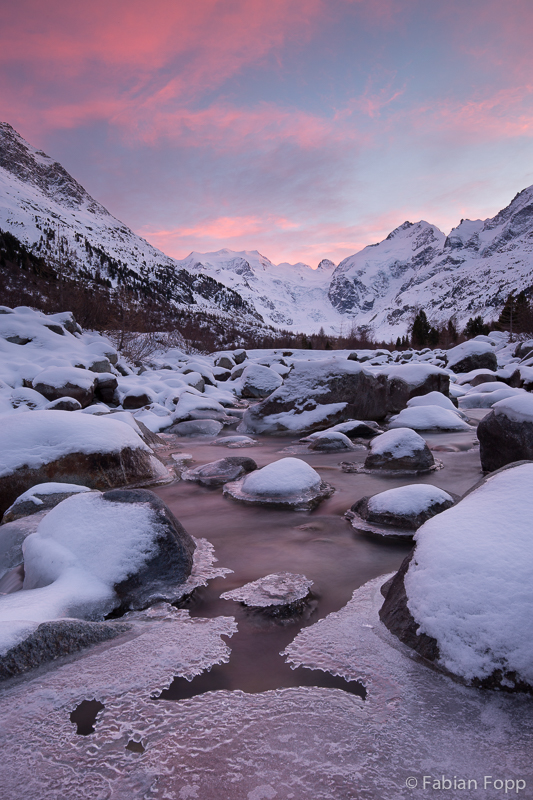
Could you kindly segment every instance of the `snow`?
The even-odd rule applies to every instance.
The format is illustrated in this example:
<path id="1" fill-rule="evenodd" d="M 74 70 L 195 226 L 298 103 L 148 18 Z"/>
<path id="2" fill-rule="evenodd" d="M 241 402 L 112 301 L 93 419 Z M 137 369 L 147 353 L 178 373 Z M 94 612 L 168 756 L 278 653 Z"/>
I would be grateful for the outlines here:
<path id="1" fill-rule="evenodd" d="M 527 393 L 520 389 L 515 389 L 499 383 L 482 384 L 478 387 L 475 387 L 466 394 L 458 399 L 459 409 L 491 408 L 497 403 L 516 396 L 523 396 Z"/>
<path id="2" fill-rule="evenodd" d="M 374 369 L 370 368 L 371 371 L 382 373 L 388 376 L 389 380 L 400 379 L 410 387 L 415 388 L 425 383 L 429 376 L 434 375 L 448 375 L 447 371 L 434 365 L 418 363 L 409 363 L 409 364 L 389 366 L 385 368 Z"/>
<path id="3" fill-rule="evenodd" d="M 23 493 L 14 501 L 13 505 L 21 503 L 26 501 L 31 502 L 37 506 L 43 505 L 43 501 L 37 495 L 43 496 L 52 494 L 73 493 L 71 494 L 91 491 L 89 488 L 75 484 L 55 482 L 49 482 L 36 485 Z M 5 513 L 7 514 L 13 506 L 11 506 Z"/>
<path id="4" fill-rule="evenodd" d="M 368 500 L 368 510 L 378 513 L 388 512 L 400 515 L 418 515 L 433 504 L 449 501 L 453 502 L 453 498 L 445 491 L 431 485 L 423 484 L 412 484 L 380 492 Z"/>
<path id="5" fill-rule="evenodd" d="M 405 579 L 409 607 L 422 632 L 436 638 L 439 645 L 441 662 L 446 668 L 468 680 L 487 677 L 495 670 L 515 671 L 520 678 L 533 684 L 533 552 L 530 521 L 533 514 L 533 464 L 524 464 L 493 475 L 455 506 L 425 523 L 416 533 L 417 549 Z"/>
<path id="6" fill-rule="evenodd" d="M 305 598 L 308 594 L 313 583 L 305 575 L 283 572 L 268 575 L 236 589 L 225 592 L 220 595 L 222 599 L 232 600 L 241 602 L 248 606 L 255 607 L 284 606 Z"/>
<path id="7" fill-rule="evenodd" d="M 514 397 L 509 397 L 498 401 L 493 405 L 493 409 L 496 416 L 505 416 L 509 419 L 515 422 L 533 422 L 533 395 L 526 392 L 522 392 Z"/>
<path id="8" fill-rule="evenodd" d="M 450 399 L 440 392 L 436 391 L 432 391 L 424 395 L 411 398 L 407 403 L 407 407 L 410 408 L 429 405 L 441 407 L 456 412 L 456 408 Z"/>
<path id="9" fill-rule="evenodd" d="M 411 455 L 416 452 L 425 448 L 426 444 L 425 440 L 411 429 L 403 427 L 399 427 L 379 435 L 371 440 L 370 445 L 370 450 L 373 454 L 382 455 L 391 453 L 394 458 L 400 458 Z"/>
<path id="10" fill-rule="evenodd" d="M 287 457 L 271 463 L 261 469 L 251 473 L 244 478 L 242 486 L 244 492 L 251 495 L 270 497 L 298 495 L 319 488 L 321 481 L 320 475 L 302 459 Z"/>
<path id="11" fill-rule="evenodd" d="M 312 409 L 300 412 L 295 409 L 266 416 L 252 421 L 245 415 L 242 422 L 236 430 L 243 433 L 256 433 L 281 431 L 302 432 L 312 427 L 325 423 L 332 417 L 342 412 L 346 407 L 348 403 L 336 403 L 334 404 L 321 404 Z"/>
<path id="12" fill-rule="evenodd" d="M 447 351 L 447 365 L 450 369 L 465 358 L 469 356 L 479 355 L 487 353 L 494 353 L 494 344 L 482 341 L 478 341 L 475 339 L 471 339 Z"/>
<path id="13" fill-rule="evenodd" d="M 455 409 L 451 410 L 438 405 L 420 405 L 422 406 L 411 407 L 403 409 L 398 415 L 393 416 L 389 422 L 389 428 L 411 428 L 415 430 L 460 430 L 467 431 L 472 429 L 466 422 L 465 423 Z"/>
<path id="14" fill-rule="evenodd" d="M 87 370 L 73 367 L 48 367 L 35 375 L 34 382 L 48 385 L 55 388 L 63 388 L 69 383 L 75 386 L 78 386 L 88 391 L 94 387 L 96 381 L 97 375 Z"/>
<path id="15" fill-rule="evenodd" d="M 10 417 L 0 417 L 0 477 L 10 474 L 17 469 L 24 467 L 35 469 L 71 453 L 111 453 L 118 452 L 127 447 L 151 452 L 150 450 L 130 426 L 105 416 L 82 415 L 74 412 L 58 411 L 34 411 Z M 2 424 L 9 419 L 9 424 Z"/>
<path id="16" fill-rule="evenodd" d="M 277 372 L 268 367 L 255 364 L 251 364 L 246 366 L 240 379 L 238 379 L 239 389 L 241 393 L 245 390 L 256 390 L 253 396 L 266 396 L 270 394 L 283 384 L 283 379 Z"/>

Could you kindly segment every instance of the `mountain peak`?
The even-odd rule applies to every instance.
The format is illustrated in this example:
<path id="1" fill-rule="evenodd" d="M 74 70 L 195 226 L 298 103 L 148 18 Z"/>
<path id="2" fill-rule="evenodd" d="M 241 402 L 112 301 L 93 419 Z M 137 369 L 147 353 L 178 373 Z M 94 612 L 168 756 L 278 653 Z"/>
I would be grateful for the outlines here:
<path id="1" fill-rule="evenodd" d="M 317 270 L 325 271 L 329 271 L 335 269 L 336 265 L 329 259 L 325 258 L 320 261 L 320 262 L 317 267 Z"/>

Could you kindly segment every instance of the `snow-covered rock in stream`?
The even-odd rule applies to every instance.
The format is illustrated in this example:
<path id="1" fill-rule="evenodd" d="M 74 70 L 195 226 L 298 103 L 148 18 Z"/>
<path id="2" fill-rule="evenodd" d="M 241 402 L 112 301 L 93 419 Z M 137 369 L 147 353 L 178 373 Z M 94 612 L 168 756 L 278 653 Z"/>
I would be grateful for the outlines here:
<path id="1" fill-rule="evenodd" d="M 410 428 L 400 427 L 381 434 L 370 441 L 369 452 L 365 460 L 364 469 L 369 470 L 409 474 L 426 472 L 435 467 L 435 460 L 424 439 Z"/>
<path id="2" fill-rule="evenodd" d="M 492 471 L 512 462 L 523 460 L 533 460 L 533 394 L 522 392 L 514 396 L 508 397 L 497 402 L 492 406 L 492 411 L 479 424 L 477 433 L 480 444 L 480 455 L 482 468 L 486 471 Z"/>
<path id="3" fill-rule="evenodd" d="M 484 369 L 496 371 L 498 366 L 497 359 L 493 344 L 475 339 L 471 339 L 447 351 L 447 367 L 455 373 L 467 373 L 473 370 Z"/>
<path id="4" fill-rule="evenodd" d="M 72 494 L 90 491 L 89 487 L 75 484 L 52 482 L 35 485 L 20 495 L 5 512 L 2 518 L 2 524 L 14 521 L 14 520 L 50 509 L 57 505 Z"/>
<path id="5" fill-rule="evenodd" d="M 257 464 L 251 458 L 235 456 L 230 456 L 201 466 L 188 469 L 181 473 L 181 479 L 188 481 L 197 482 L 204 486 L 211 487 L 218 487 L 230 481 L 234 481 L 251 472 L 257 469 Z"/>
<path id="6" fill-rule="evenodd" d="M 533 691 L 533 551 L 530 520 L 533 513 L 533 496 L 530 489 L 533 478 L 533 463 L 521 463 L 504 468 L 486 478 L 453 507 L 427 521 L 417 532 L 415 553 L 406 561 L 390 586 L 380 616 L 391 631 L 407 644 L 448 671 L 475 685 L 506 690 Z"/>
<path id="7" fill-rule="evenodd" d="M 454 409 L 443 408 L 441 405 L 420 405 L 420 406 L 405 408 L 398 414 L 392 417 L 389 422 L 389 428 L 410 428 L 414 430 L 461 431 L 469 431 L 473 429 L 464 421 L 459 413 Z"/>
<path id="8" fill-rule="evenodd" d="M 350 451 L 355 449 L 350 439 L 344 434 L 339 431 L 330 430 L 321 433 L 312 439 L 309 446 L 312 451 L 319 452 L 335 452 Z"/>
<path id="9" fill-rule="evenodd" d="M 442 489 L 426 484 L 412 484 L 380 492 L 370 497 L 366 496 L 357 501 L 345 515 L 355 529 L 382 538 L 410 538 L 423 523 L 435 515 L 451 507 L 454 503 L 453 497 Z"/>
<path id="10" fill-rule="evenodd" d="M 97 489 L 106 489 L 127 484 L 138 484 L 170 479 L 167 470 L 130 426 L 107 416 L 95 416 L 62 411 L 33 411 L 9 416 L 9 424 L 0 425 L 0 513 L 4 512 L 17 497 L 32 486 L 49 481 L 75 483 Z"/>
<path id="11" fill-rule="evenodd" d="M 323 482 L 319 474 L 302 459 L 287 457 L 271 463 L 239 480 L 227 483 L 224 487 L 224 495 L 244 503 L 269 506 L 290 508 L 294 510 L 312 510 L 323 500 L 331 495 L 335 489 Z"/>

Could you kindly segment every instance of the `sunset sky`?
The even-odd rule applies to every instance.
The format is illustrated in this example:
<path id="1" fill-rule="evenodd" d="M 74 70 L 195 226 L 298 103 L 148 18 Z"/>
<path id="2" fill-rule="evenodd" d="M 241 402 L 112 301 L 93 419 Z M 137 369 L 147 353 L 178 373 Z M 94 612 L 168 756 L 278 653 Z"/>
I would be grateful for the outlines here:
<path id="1" fill-rule="evenodd" d="M 405 220 L 427 219 L 447 231 L 462 218 L 490 217 L 533 181 L 533 2 L 526 0 L 247 0 L 96 0 L 86 3 L 61 0 L 4 2 L 0 11 L 0 118 L 58 161 L 118 218 L 171 256 L 183 258 L 192 250 L 257 249 L 273 261 L 304 261 L 314 267 L 325 256 L 336 262 L 379 239 Z"/>

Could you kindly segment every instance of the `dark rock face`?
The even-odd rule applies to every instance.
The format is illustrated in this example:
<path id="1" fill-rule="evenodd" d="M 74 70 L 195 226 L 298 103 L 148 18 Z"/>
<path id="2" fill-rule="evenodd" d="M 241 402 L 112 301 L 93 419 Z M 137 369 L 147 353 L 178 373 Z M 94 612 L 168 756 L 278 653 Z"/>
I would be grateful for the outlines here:
<path id="1" fill-rule="evenodd" d="M 387 511 L 376 511 L 369 508 L 370 496 L 365 496 L 351 506 L 351 511 L 356 513 L 363 519 L 378 525 L 388 526 L 415 531 L 426 521 L 437 514 L 440 513 L 453 505 L 453 500 L 448 500 L 433 503 L 418 513 L 408 512 L 400 514 Z"/>
<path id="2" fill-rule="evenodd" d="M 152 492 L 140 489 L 134 490 L 117 489 L 103 493 L 104 500 L 115 503 L 130 503 L 148 505 L 155 514 L 157 533 L 155 539 L 156 546 L 155 553 L 146 560 L 137 572 L 113 587 L 120 598 L 122 610 L 141 610 L 154 603 L 162 601 L 172 601 L 175 587 L 185 582 L 191 572 L 193 564 L 193 554 L 196 546 L 193 540 L 163 501 Z"/>
<path id="3" fill-rule="evenodd" d="M 152 398 L 148 394 L 141 392 L 134 393 L 132 392 L 123 397 L 122 404 L 124 410 L 133 410 L 138 409 L 150 404 L 152 402 Z"/>
<path id="4" fill-rule="evenodd" d="M 347 436 L 336 436 L 326 434 L 312 441 L 309 446 L 311 450 L 318 452 L 337 452 L 349 450 L 353 450 L 354 448 Z"/>
<path id="5" fill-rule="evenodd" d="M 65 397 L 73 398 L 79 402 L 83 408 L 91 404 L 94 398 L 94 392 L 96 381 L 96 375 L 92 385 L 89 387 L 79 385 L 66 381 L 64 385 L 60 387 L 51 386 L 45 382 L 45 379 L 39 381 L 39 375 L 37 378 L 33 381 L 32 388 L 48 399 L 46 400 L 53 401 Z"/>
<path id="6" fill-rule="evenodd" d="M 107 622 L 91 622 L 79 620 L 55 620 L 40 624 L 34 632 L 0 658 L 0 680 L 5 680 L 63 656 L 69 655 L 89 646 L 114 638 L 130 629 L 130 625 L 113 621 Z"/>
<path id="7" fill-rule="evenodd" d="M 422 656 L 431 661 L 437 661 L 440 655 L 438 645 L 435 639 L 424 634 L 417 635 L 419 625 L 412 616 L 407 604 L 407 597 L 404 583 L 404 579 L 415 552 L 414 549 L 404 560 L 399 570 L 390 583 L 385 599 L 379 613 L 380 619 L 395 636 Z"/>
<path id="8" fill-rule="evenodd" d="M 115 402 L 115 393 L 118 383 L 117 378 L 111 373 L 105 373 L 105 372 L 96 376 L 95 397 L 102 402 L 107 404 L 111 404 Z"/>
<path id="9" fill-rule="evenodd" d="M 104 491 L 119 486 L 152 482 L 157 479 L 152 461 L 153 455 L 147 451 L 128 447 L 117 453 L 93 453 L 87 454 L 79 453 L 69 454 L 36 469 L 24 467 L 0 478 L 0 514 L 4 512 L 23 492 L 40 483 L 53 482 L 73 483 Z"/>
<path id="10" fill-rule="evenodd" d="M 236 457 L 223 458 L 209 463 L 202 466 L 187 470 L 181 474 L 182 479 L 197 482 L 204 486 L 211 487 L 217 487 L 223 485 L 228 482 L 236 480 L 244 475 L 257 469 L 257 464 L 253 459 L 245 457 Z"/>
<path id="11" fill-rule="evenodd" d="M 513 462 L 524 460 L 533 460 L 533 422 L 525 420 L 518 421 L 510 419 L 503 414 L 496 414 L 494 410 L 478 424 L 477 434 L 480 444 L 480 455 L 482 470 L 491 472 Z"/>
<path id="12" fill-rule="evenodd" d="M 224 355 L 219 357 L 215 360 L 214 365 L 221 368 L 225 370 L 231 371 L 235 365 L 235 362 L 228 356 Z"/>
<path id="13" fill-rule="evenodd" d="M 476 354 L 471 354 L 451 366 L 450 369 L 455 373 L 466 373 L 476 369 L 487 369 L 494 372 L 498 369 L 496 353 L 490 351 Z"/>
<path id="14" fill-rule="evenodd" d="M 375 375 L 346 360 L 345 364 L 331 360 L 324 362 L 306 363 L 296 364 L 283 385 L 262 402 L 248 409 L 243 419 L 247 427 L 261 429 L 261 421 L 270 416 L 292 411 L 296 411 L 296 416 L 306 411 L 312 411 L 322 405 L 346 403 L 344 408 L 333 413 L 316 424 L 302 425 L 301 430 L 316 430 L 350 418 L 374 420 L 383 419 L 387 413 L 387 379 L 385 375 Z"/>
<path id="15" fill-rule="evenodd" d="M 397 413 L 407 406 L 407 402 L 414 397 L 422 396 L 434 391 L 440 392 L 447 398 L 449 394 L 449 376 L 440 372 L 433 372 L 426 375 L 423 382 L 415 387 L 399 376 L 393 376 L 389 378 L 387 386 L 387 411 L 390 413 Z"/>
<path id="16" fill-rule="evenodd" d="M 242 364 L 247 358 L 248 357 L 246 351 L 242 349 L 238 350 L 234 350 L 232 355 L 236 365 Z"/>

